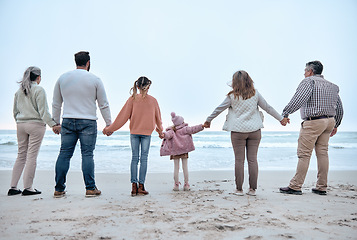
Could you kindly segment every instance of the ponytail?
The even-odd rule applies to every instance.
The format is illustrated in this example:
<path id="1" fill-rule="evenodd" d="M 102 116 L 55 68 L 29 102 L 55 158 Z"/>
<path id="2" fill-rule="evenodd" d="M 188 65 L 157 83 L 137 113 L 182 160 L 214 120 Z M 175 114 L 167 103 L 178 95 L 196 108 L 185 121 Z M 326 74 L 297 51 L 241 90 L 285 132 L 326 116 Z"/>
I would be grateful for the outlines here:
<path id="1" fill-rule="evenodd" d="M 143 76 L 141 77 L 140 77 L 134 82 L 134 86 L 130 89 L 130 94 L 132 91 L 132 97 L 135 98 L 137 94 L 137 89 L 138 89 L 146 94 L 148 89 L 150 86 L 152 82 L 147 77 Z M 142 96 L 145 97 L 145 95 Z"/>
<path id="2" fill-rule="evenodd" d="M 137 94 L 137 84 L 138 80 L 137 79 L 134 83 L 134 86 L 131 88 L 129 93 L 131 94 L 134 99 Z"/>
<path id="3" fill-rule="evenodd" d="M 31 85 L 37 78 L 37 77 L 41 75 L 41 69 L 37 67 L 31 66 L 33 67 L 28 67 L 24 73 L 23 79 L 19 82 L 22 90 L 26 96 L 29 94 L 30 94 Z"/>

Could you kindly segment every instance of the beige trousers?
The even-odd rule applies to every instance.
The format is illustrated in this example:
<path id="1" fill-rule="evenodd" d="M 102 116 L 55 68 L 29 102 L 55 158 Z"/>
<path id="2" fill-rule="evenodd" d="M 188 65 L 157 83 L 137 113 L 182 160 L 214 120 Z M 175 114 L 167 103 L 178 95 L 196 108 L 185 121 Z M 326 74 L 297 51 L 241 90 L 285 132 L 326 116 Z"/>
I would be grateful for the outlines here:
<path id="1" fill-rule="evenodd" d="M 11 188 L 17 188 L 18 182 L 20 178 L 24 169 L 23 181 L 24 189 L 32 189 L 33 181 L 35 174 L 37 158 L 44 135 L 45 134 L 46 126 L 45 124 L 36 122 L 25 122 L 23 123 L 18 123 L 17 126 L 18 155 L 13 168 L 11 184 Z"/>
<path id="2" fill-rule="evenodd" d="M 326 191 L 327 185 L 327 180 L 329 165 L 328 148 L 328 144 L 330 136 L 335 124 L 334 118 L 327 118 L 325 119 L 321 119 L 306 121 L 302 122 L 301 127 L 298 143 L 297 156 L 298 154 L 298 163 L 296 172 L 295 176 L 291 180 L 289 186 L 292 189 L 297 190 L 301 190 L 303 184 L 308 170 L 311 156 L 314 147 L 317 159 L 318 170 L 316 188 L 322 191 Z"/>
<path id="3" fill-rule="evenodd" d="M 231 132 L 231 140 L 234 152 L 235 158 L 235 173 L 236 189 L 242 192 L 242 188 L 244 180 L 244 169 L 245 153 L 245 149 L 247 152 L 247 157 L 249 177 L 249 187 L 254 190 L 257 189 L 258 169 L 257 154 L 261 138 L 261 130 L 256 131 L 248 133 L 235 132 Z"/>
<path id="4" fill-rule="evenodd" d="M 189 179 L 188 174 L 188 159 L 186 158 L 181 158 L 182 160 L 182 166 L 184 177 L 184 182 L 187 183 L 188 183 Z M 174 159 L 174 179 L 175 183 L 179 182 L 179 171 L 180 159 Z"/>

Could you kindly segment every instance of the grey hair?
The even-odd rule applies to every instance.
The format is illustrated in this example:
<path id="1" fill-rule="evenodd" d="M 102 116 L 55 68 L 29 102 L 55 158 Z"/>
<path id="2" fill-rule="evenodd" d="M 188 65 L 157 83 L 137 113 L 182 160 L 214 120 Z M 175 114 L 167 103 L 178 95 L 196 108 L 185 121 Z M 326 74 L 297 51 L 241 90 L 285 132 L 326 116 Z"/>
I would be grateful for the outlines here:
<path id="1" fill-rule="evenodd" d="M 313 73 L 316 74 L 321 74 L 323 70 L 323 66 L 321 62 L 319 61 L 313 61 L 306 63 L 306 65 L 307 69 L 312 70 Z"/>
<path id="2" fill-rule="evenodd" d="M 36 80 L 38 76 L 41 76 L 41 69 L 37 67 L 33 66 L 29 67 L 28 67 L 24 73 L 23 78 L 20 82 L 19 81 L 22 90 L 26 96 L 30 93 L 31 86 L 32 82 Z"/>

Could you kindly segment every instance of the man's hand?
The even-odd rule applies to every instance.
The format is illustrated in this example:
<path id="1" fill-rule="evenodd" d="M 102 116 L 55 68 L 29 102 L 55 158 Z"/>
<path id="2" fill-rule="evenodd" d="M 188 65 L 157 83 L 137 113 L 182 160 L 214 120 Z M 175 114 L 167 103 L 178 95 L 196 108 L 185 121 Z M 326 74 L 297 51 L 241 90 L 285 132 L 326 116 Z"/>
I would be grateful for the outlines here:
<path id="1" fill-rule="evenodd" d="M 104 135 L 110 136 L 114 133 L 107 130 L 108 126 L 104 128 L 102 132 L 103 132 Z"/>
<path id="2" fill-rule="evenodd" d="M 337 132 L 337 128 L 334 128 L 331 133 L 330 136 L 330 137 L 334 136 Z"/>
<path id="3" fill-rule="evenodd" d="M 211 123 L 206 121 L 203 125 L 204 128 L 210 128 Z"/>

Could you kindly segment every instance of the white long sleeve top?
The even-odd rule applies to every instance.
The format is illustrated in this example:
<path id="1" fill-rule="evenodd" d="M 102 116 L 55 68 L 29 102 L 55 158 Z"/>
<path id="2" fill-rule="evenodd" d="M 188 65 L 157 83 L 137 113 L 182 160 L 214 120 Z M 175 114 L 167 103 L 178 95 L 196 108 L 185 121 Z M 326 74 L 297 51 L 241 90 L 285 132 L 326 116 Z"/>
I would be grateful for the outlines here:
<path id="1" fill-rule="evenodd" d="M 229 108 L 225 124 L 224 122 L 223 130 L 227 131 L 242 132 L 253 132 L 263 128 L 263 120 L 258 107 L 259 106 L 269 114 L 279 121 L 283 120 L 283 116 L 278 113 L 274 108 L 270 106 L 257 90 L 254 96 L 248 99 L 244 100 L 240 97 L 236 99 L 233 94 L 230 94 L 212 113 L 205 121 L 210 122 L 221 113 L 226 109 Z"/>
<path id="2" fill-rule="evenodd" d="M 60 122 L 60 116 L 63 102 L 63 111 L 62 118 L 71 118 L 82 119 L 97 120 L 96 109 L 96 101 L 107 126 L 111 124 L 111 117 L 109 105 L 103 83 L 97 76 L 82 69 L 75 69 L 60 76 L 55 85 L 54 90 L 52 108 L 52 116 L 56 122 Z"/>

